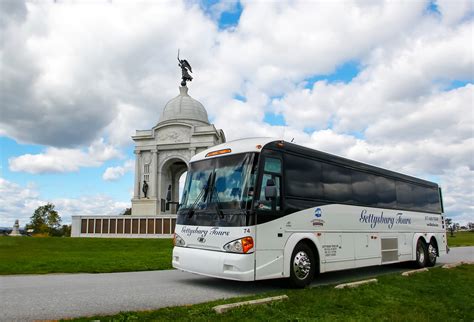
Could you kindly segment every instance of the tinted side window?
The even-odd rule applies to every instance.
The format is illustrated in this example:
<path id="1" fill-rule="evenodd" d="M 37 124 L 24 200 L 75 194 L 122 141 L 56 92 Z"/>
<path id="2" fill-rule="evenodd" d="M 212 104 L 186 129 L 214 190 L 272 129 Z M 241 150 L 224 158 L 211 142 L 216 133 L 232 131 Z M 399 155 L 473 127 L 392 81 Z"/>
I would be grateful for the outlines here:
<path id="1" fill-rule="evenodd" d="M 329 164 L 323 164 L 322 171 L 322 180 L 325 199 L 336 202 L 352 202 L 351 170 L 345 168 Z"/>
<path id="2" fill-rule="evenodd" d="M 383 208 L 396 208 L 397 204 L 397 197 L 396 193 L 395 180 L 390 179 L 383 177 L 377 176 L 375 178 L 375 182 L 378 204 L 377 202 L 377 206 Z"/>
<path id="3" fill-rule="evenodd" d="M 427 196 L 427 200 L 426 209 L 429 211 L 441 213 L 441 204 L 439 190 L 435 188 L 429 188 L 431 189 L 427 189 L 428 193 Z"/>
<path id="4" fill-rule="evenodd" d="M 321 181 L 321 171 L 322 167 L 321 162 L 292 155 L 285 155 L 285 167 L 286 171 L 285 174 L 286 194 L 290 196 L 313 199 L 323 199 L 323 189 Z"/>
<path id="5" fill-rule="evenodd" d="M 376 206 L 378 202 L 377 203 L 377 198 L 375 180 L 376 176 L 364 172 L 352 171 L 352 188 L 353 198 L 355 202 L 361 204 L 371 206 Z"/>
<path id="6" fill-rule="evenodd" d="M 265 160 L 265 164 L 264 169 L 265 172 L 280 173 L 281 173 L 281 161 L 280 159 L 267 157 Z"/>
<path id="7" fill-rule="evenodd" d="M 421 211 L 436 212 L 440 212 L 439 195 L 437 189 L 425 187 L 414 185 L 413 187 L 414 209 Z"/>
<path id="8" fill-rule="evenodd" d="M 407 209 L 413 209 L 414 207 L 414 186 L 410 184 L 405 182 L 397 181 L 396 184 L 397 206 L 398 208 Z"/>

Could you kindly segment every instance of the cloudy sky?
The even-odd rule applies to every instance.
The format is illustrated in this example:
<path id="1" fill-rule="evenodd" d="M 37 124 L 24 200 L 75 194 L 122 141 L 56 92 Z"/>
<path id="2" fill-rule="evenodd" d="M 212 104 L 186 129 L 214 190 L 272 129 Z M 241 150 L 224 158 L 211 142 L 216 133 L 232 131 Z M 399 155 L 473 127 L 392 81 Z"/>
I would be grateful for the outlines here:
<path id="1" fill-rule="evenodd" d="M 117 214 L 129 207 L 133 184 L 134 157 L 131 137 L 137 129 L 149 129 L 155 125 L 166 102 L 178 94 L 180 74 L 176 59 L 177 49 L 192 64 L 195 79 L 190 85 L 190 95 L 204 104 L 213 123 L 224 130 L 229 140 L 248 136 L 270 136 L 294 139 L 296 143 L 437 182 L 443 189 L 446 214 L 459 222 L 474 221 L 474 36 L 474 5 L 472 0 L 402 1 L 349 0 L 331 1 L 92 1 L 40 1 L 0 0 L 0 137 L 1 157 L 0 180 L 0 226 L 11 226 L 16 218 L 24 225 L 36 207 L 52 201 L 67 224 L 71 215 Z"/>

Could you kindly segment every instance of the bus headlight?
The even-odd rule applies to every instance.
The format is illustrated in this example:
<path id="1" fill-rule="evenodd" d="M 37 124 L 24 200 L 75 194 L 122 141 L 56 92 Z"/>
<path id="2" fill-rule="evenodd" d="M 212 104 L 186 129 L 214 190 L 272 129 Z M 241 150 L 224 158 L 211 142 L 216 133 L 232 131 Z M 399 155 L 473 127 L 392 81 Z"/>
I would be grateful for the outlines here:
<path id="1" fill-rule="evenodd" d="M 185 242 L 183 238 L 182 238 L 177 234 L 175 232 L 174 237 L 174 246 L 184 247 L 185 246 Z"/>
<path id="2" fill-rule="evenodd" d="M 232 241 L 226 244 L 225 244 L 223 248 L 228 252 L 239 253 L 249 253 L 249 251 L 253 250 L 254 245 L 253 238 L 251 237 L 245 237 L 240 239 Z"/>

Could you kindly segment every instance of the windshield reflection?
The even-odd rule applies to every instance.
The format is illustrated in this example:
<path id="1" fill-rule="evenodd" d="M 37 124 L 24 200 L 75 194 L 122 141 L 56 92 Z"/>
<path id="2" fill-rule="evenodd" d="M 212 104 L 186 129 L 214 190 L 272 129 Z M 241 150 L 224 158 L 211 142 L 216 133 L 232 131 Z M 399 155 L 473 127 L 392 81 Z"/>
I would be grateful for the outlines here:
<path id="1" fill-rule="evenodd" d="M 242 210 L 249 209 L 253 193 L 253 187 L 255 179 L 252 173 L 252 167 L 254 159 L 254 153 L 246 153 L 204 160 L 192 163 L 188 172 L 184 189 L 180 213 L 189 213 L 190 211 L 209 210 L 219 209 L 225 212 L 225 210 Z"/>

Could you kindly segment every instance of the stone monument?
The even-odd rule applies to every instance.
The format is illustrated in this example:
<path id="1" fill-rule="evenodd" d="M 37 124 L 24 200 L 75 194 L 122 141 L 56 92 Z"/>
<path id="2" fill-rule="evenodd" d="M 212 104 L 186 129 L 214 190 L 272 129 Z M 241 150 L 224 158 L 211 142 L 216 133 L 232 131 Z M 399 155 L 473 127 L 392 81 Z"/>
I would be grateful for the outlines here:
<path id="1" fill-rule="evenodd" d="M 158 123 L 151 130 L 138 130 L 132 138 L 135 143 L 135 153 L 136 157 L 135 168 L 134 195 L 132 201 L 132 216 L 151 216 L 163 214 L 175 214 L 179 198 L 179 180 L 181 175 L 188 170 L 189 161 L 193 155 L 215 145 L 226 142 L 224 132 L 209 122 L 207 112 L 203 105 L 188 94 L 188 88 L 185 83 L 192 80 L 186 70 L 192 71 L 187 61 L 178 58 L 182 72 L 182 81 L 179 90 L 179 95 L 169 101 L 163 109 Z"/>
<path id="2" fill-rule="evenodd" d="M 12 232 L 8 235 L 14 237 L 18 236 L 22 236 L 19 230 L 19 220 L 15 220 L 15 222 L 13 226 Z"/>
<path id="3" fill-rule="evenodd" d="M 176 212 L 179 201 L 179 179 L 187 171 L 191 157 L 200 152 L 215 145 L 226 142 L 224 132 L 209 122 L 207 112 L 203 105 L 188 94 L 187 82 L 193 81 L 191 66 L 187 60 L 178 58 L 179 65 L 181 69 L 181 79 L 179 89 L 179 95 L 172 99 L 164 106 L 158 123 L 149 130 L 138 130 L 132 137 L 135 144 L 135 174 L 131 216 L 118 215 L 114 216 L 104 215 L 72 216 L 72 237 L 142 238 L 171 238 L 175 228 L 177 217 Z"/>

